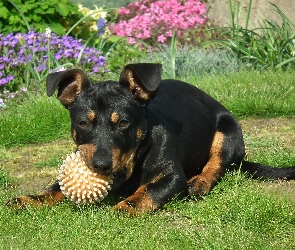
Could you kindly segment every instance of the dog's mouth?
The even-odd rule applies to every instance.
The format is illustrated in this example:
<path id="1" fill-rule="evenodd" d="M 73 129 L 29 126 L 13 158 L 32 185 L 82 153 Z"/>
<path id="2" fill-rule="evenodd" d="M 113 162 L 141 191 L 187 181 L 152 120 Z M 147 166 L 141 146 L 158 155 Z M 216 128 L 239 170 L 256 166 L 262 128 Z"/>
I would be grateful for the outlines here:
<path id="1" fill-rule="evenodd" d="M 91 144 L 83 144 L 78 146 L 78 151 L 80 151 L 82 157 L 85 163 L 88 167 L 92 171 L 98 174 L 108 176 L 113 179 L 112 189 L 120 186 L 120 185 L 131 177 L 135 164 L 134 158 L 136 153 L 136 149 L 132 149 L 126 152 L 124 152 L 118 148 L 113 149 L 111 160 L 107 158 L 103 160 L 100 160 L 100 164 L 95 165 L 93 159 L 96 153 L 96 149 L 95 145 Z"/>

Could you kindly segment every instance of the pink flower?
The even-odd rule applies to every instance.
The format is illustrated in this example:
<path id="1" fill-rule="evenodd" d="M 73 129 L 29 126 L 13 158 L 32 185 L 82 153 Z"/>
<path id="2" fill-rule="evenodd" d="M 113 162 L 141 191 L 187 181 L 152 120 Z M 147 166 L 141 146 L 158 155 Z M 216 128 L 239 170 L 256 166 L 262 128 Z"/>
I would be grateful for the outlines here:
<path id="1" fill-rule="evenodd" d="M 130 14 L 130 10 L 124 7 L 123 7 L 119 9 L 118 10 L 118 15 L 126 15 Z"/>
<path id="2" fill-rule="evenodd" d="M 157 41 L 161 43 L 165 43 L 166 39 L 166 37 L 165 36 L 161 34 L 161 35 L 158 36 Z"/>
<path id="3" fill-rule="evenodd" d="M 125 7 L 119 9 L 118 13 L 120 21 L 116 24 L 111 26 L 111 31 L 115 34 L 121 36 L 133 37 L 145 40 L 164 43 L 172 37 L 173 30 L 178 30 L 177 34 L 181 35 L 181 31 L 189 29 L 205 22 L 206 20 L 205 14 L 206 10 L 205 5 L 199 0 L 139 0 L 139 1 L 129 4 L 126 9 Z M 136 41 L 133 39 L 128 39 L 133 43 Z"/>

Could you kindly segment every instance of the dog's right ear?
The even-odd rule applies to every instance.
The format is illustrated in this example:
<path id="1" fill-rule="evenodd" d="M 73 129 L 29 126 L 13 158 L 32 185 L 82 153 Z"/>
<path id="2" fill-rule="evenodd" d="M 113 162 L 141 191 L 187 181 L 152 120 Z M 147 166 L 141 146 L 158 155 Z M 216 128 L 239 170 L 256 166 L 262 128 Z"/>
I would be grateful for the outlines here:
<path id="1" fill-rule="evenodd" d="M 57 97 L 62 104 L 66 107 L 72 104 L 75 100 L 81 93 L 82 89 L 89 87 L 91 84 L 87 76 L 82 70 L 78 69 L 73 69 L 52 73 L 47 76 L 46 81 L 47 95 L 51 97 L 58 88 L 58 92 Z"/>

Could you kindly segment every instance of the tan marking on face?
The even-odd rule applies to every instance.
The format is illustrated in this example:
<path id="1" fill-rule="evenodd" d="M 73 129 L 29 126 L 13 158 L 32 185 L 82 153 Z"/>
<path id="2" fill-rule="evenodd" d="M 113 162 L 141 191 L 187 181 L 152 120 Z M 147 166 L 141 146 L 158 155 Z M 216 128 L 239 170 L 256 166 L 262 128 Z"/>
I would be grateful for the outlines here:
<path id="1" fill-rule="evenodd" d="M 145 100 L 149 100 L 150 98 L 150 92 L 148 90 L 141 88 L 137 82 L 137 77 L 135 76 L 133 71 L 129 69 L 126 69 L 124 74 L 125 78 L 129 83 L 129 88 L 131 92 L 135 92 L 141 99 Z"/>
<path id="2" fill-rule="evenodd" d="M 113 165 L 113 171 L 115 172 L 120 170 L 126 168 L 126 180 L 129 179 L 133 171 L 134 165 L 135 165 L 134 161 L 134 157 L 136 149 L 133 149 L 126 153 L 123 153 L 120 149 L 116 148 L 113 151 L 112 157 Z"/>
<path id="3" fill-rule="evenodd" d="M 92 110 L 91 110 L 87 112 L 87 117 L 90 121 L 94 121 L 94 120 L 96 116 L 95 112 Z"/>
<path id="4" fill-rule="evenodd" d="M 117 204 L 114 209 L 117 210 L 123 210 L 128 212 L 131 216 L 138 215 L 143 213 L 152 211 L 158 208 L 159 206 L 154 202 L 147 189 L 148 185 L 144 185 L 139 187 L 135 193 L 131 196 Z"/>
<path id="5" fill-rule="evenodd" d="M 92 167 L 92 161 L 94 154 L 96 150 L 96 149 L 95 145 L 91 144 L 83 144 L 78 146 L 78 150 L 79 150 L 83 159 L 88 167 Z"/>
<path id="6" fill-rule="evenodd" d="M 73 130 L 72 134 L 72 138 L 73 138 L 75 144 L 77 144 L 77 134 L 76 130 Z"/>
<path id="7" fill-rule="evenodd" d="M 136 137 L 137 141 L 141 139 L 143 134 L 143 131 L 141 129 L 137 129 L 137 132 Z"/>
<path id="8" fill-rule="evenodd" d="M 115 124 L 119 121 L 120 117 L 118 113 L 115 112 L 111 114 L 111 122 Z"/>
<path id="9" fill-rule="evenodd" d="M 220 132 L 216 132 L 213 141 L 210 151 L 209 159 L 207 163 L 203 169 L 201 174 L 195 176 L 188 181 L 191 183 L 195 183 L 195 189 L 198 190 L 202 190 L 203 194 L 205 194 L 209 193 L 214 186 L 221 178 L 225 173 L 225 168 L 221 166 L 222 160 L 221 158 L 222 154 L 222 150 L 224 139 L 224 134 Z"/>

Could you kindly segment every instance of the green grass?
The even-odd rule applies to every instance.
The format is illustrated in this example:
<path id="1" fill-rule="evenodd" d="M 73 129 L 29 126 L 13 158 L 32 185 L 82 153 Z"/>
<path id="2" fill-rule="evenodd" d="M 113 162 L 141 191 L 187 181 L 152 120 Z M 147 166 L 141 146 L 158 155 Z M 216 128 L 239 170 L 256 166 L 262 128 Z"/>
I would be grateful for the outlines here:
<path id="1" fill-rule="evenodd" d="M 264 72 L 254 71 L 243 71 L 221 76 L 219 75 L 210 75 L 206 77 L 188 77 L 183 80 L 194 84 L 219 101 L 238 118 L 253 117 L 267 117 L 290 116 L 295 116 L 295 72 L 291 71 L 287 73 L 280 71 L 275 72 L 271 71 Z"/>
<path id="2" fill-rule="evenodd" d="M 261 188 L 253 188 L 255 182 L 244 178 L 245 177 L 238 172 L 234 174 L 228 174 L 225 178 L 213 191 L 210 195 L 198 201 L 193 200 L 173 202 L 169 204 L 163 209 L 152 215 L 149 214 L 133 218 L 120 214 L 115 213 L 110 209 L 115 203 L 111 198 L 97 206 L 82 206 L 78 207 L 68 202 L 52 208 L 29 208 L 23 211 L 13 211 L 0 206 L 1 223 L 0 228 L 0 244 L 3 249 L 294 249 L 295 245 L 293 236 L 295 232 L 295 206 L 285 197 L 278 198 L 270 195 Z M 11 195 L 11 192 L 0 190 L 0 203 Z"/>
<path id="3" fill-rule="evenodd" d="M 8 108 L 5 110 L 0 109 L 0 146 L 8 147 L 27 144 L 28 143 L 45 142 L 60 138 L 66 135 L 70 130 L 69 114 L 57 100 L 56 98 L 50 98 L 38 95 L 32 95 L 18 104 L 14 104 L 12 100 L 7 103 Z"/>
<path id="4" fill-rule="evenodd" d="M 133 218 L 112 212 L 112 208 L 119 200 L 109 196 L 97 206 L 77 206 L 67 201 L 55 207 L 29 208 L 19 211 L 12 210 L 0 205 L 0 249 L 155 249 L 288 249 L 295 249 L 295 218 L 294 187 L 289 194 L 270 191 L 267 183 L 248 179 L 238 171 L 234 173 L 228 173 L 209 195 L 198 200 L 173 201 L 157 212 Z M 69 118 L 67 112 L 56 99 L 43 96 L 33 96 L 21 103 L 7 102 L 7 110 L 0 110 L 0 204 L 10 198 L 24 193 L 14 185 L 25 180 L 20 178 L 16 181 L 7 174 L 12 168 L 15 174 L 20 167 L 32 171 L 23 177 L 31 179 L 39 170 L 51 172 L 62 158 L 73 145 L 68 144 L 69 134 Z M 193 76 L 183 79 L 201 88 L 220 101 L 239 118 L 250 117 L 265 117 L 294 116 L 295 112 L 295 72 L 268 72 L 260 73 L 252 71 L 229 74 L 225 76 L 215 75 L 203 77 Z M 268 137 L 268 133 L 258 135 L 244 135 L 249 153 L 247 159 L 274 165 L 295 165 L 294 149 L 291 147 L 285 148 L 280 141 L 280 133 Z M 294 133 L 295 126 L 277 132 L 287 135 Z M 60 138 L 68 138 L 60 144 L 52 141 Z M 51 142 L 45 145 L 32 144 L 46 141 Z M 268 184 L 280 187 L 278 181 Z"/>

